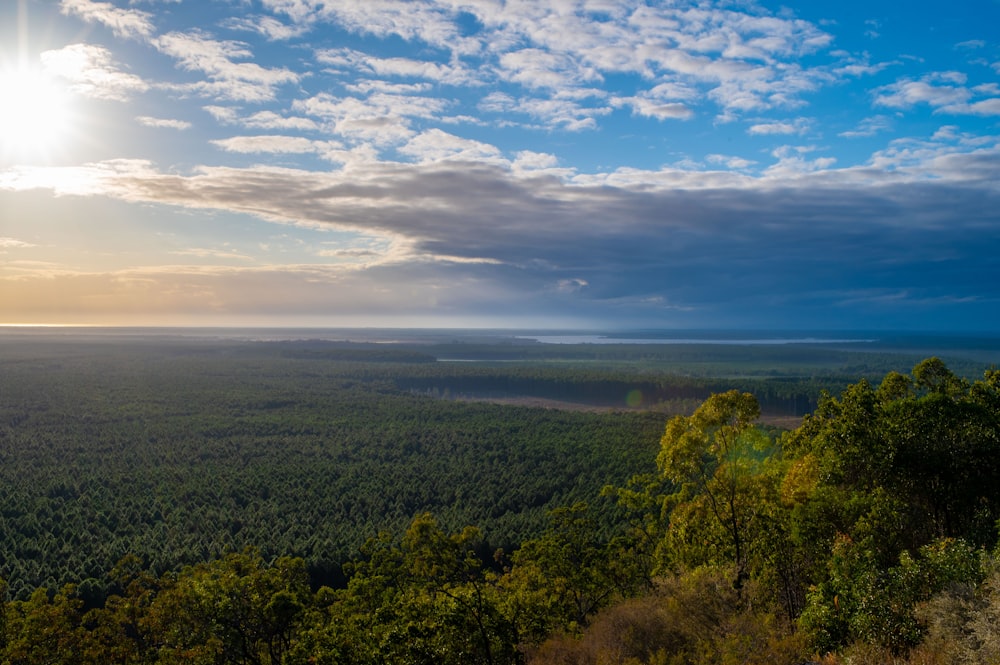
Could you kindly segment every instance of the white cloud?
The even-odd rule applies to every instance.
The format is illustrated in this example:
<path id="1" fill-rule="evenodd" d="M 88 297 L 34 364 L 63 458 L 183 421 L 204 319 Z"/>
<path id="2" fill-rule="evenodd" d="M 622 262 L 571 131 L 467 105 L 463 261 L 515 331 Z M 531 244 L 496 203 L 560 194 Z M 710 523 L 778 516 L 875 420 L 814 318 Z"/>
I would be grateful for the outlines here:
<path id="1" fill-rule="evenodd" d="M 601 76 L 595 67 L 584 66 L 570 53 L 556 53 L 536 48 L 527 48 L 502 54 L 499 60 L 501 76 L 505 80 L 515 82 L 529 89 L 549 88 L 554 89 L 562 89 L 601 80 Z"/>
<path id="2" fill-rule="evenodd" d="M 218 121 L 228 124 L 234 124 L 239 121 L 240 116 L 238 110 L 234 108 L 215 105 L 207 105 L 202 108 Z"/>
<path id="3" fill-rule="evenodd" d="M 337 97 L 324 93 L 294 102 L 293 110 L 316 119 L 325 129 L 350 141 L 364 141 L 380 147 L 398 145 L 409 140 L 416 132 L 410 127 L 412 119 L 439 119 L 449 104 L 448 100 L 417 95 L 405 95 L 376 92 L 363 99 L 352 97 Z"/>
<path id="4" fill-rule="evenodd" d="M 344 86 L 350 92 L 362 95 L 369 95 L 373 93 L 382 93 L 398 95 L 414 95 L 429 92 L 434 86 L 429 83 L 392 83 L 380 80 L 361 80 Z"/>
<path id="5" fill-rule="evenodd" d="M 955 44 L 955 48 L 959 49 L 972 50 L 977 50 L 982 48 L 986 46 L 986 41 L 979 39 L 974 39 L 961 42 Z"/>
<path id="6" fill-rule="evenodd" d="M 925 80 L 918 81 L 908 80 L 903 80 L 876 90 L 875 104 L 888 107 L 906 109 L 921 103 L 925 103 L 937 107 L 964 102 L 969 98 L 970 94 L 966 88 L 944 85 L 935 85 Z"/>
<path id="7" fill-rule="evenodd" d="M 746 169 L 758 162 L 740 157 L 717 154 L 710 154 L 706 156 L 706 160 L 710 163 L 723 165 L 730 169 L 741 170 Z"/>
<path id="8" fill-rule="evenodd" d="M 438 117 L 451 103 L 447 100 L 442 98 L 413 95 L 405 95 L 382 92 L 375 92 L 367 97 L 365 101 L 370 108 L 378 110 L 381 115 L 411 117 L 432 119 Z"/>
<path id="9" fill-rule="evenodd" d="M 147 83 L 137 76 L 121 71 L 115 62 L 110 51 L 103 47 L 87 44 L 72 44 L 57 50 L 44 51 L 40 56 L 41 61 L 47 72 L 65 79 L 70 82 L 73 91 L 92 98 L 126 101 L 134 94 L 144 92 L 150 87 Z"/>
<path id="10" fill-rule="evenodd" d="M 959 127 L 955 125 L 944 125 L 937 130 L 932 136 L 932 140 L 939 141 L 950 141 L 959 138 Z"/>
<path id="11" fill-rule="evenodd" d="M 187 70 L 204 72 L 210 80 L 192 84 L 186 87 L 201 94 L 239 101 L 259 102 L 275 99 L 275 88 L 285 84 L 299 82 L 300 75 L 286 68 L 265 68 L 253 62 L 235 62 L 234 59 L 246 59 L 253 56 L 245 44 L 233 41 L 217 41 L 199 33 L 187 33 L 173 32 L 155 39 L 154 44 L 162 52 L 178 60 L 181 66 Z"/>
<path id="12" fill-rule="evenodd" d="M 483 162 L 500 160 L 501 151 L 495 146 L 481 142 L 462 138 L 437 129 L 433 129 L 415 136 L 405 145 L 398 149 L 400 153 L 413 157 L 420 163 L 438 162 L 446 160 L 472 161 Z"/>
<path id="13" fill-rule="evenodd" d="M 180 120 L 159 118 L 148 116 L 139 116 L 135 119 L 141 124 L 148 127 L 159 128 L 168 128 L 180 130 L 184 130 L 188 129 L 193 125 L 189 122 Z"/>
<path id="14" fill-rule="evenodd" d="M 872 63 L 868 53 L 857 54 L 840 50 L 830 52 L 831 56 L 838 58 L 838 62 L 833 66 L 832 73 L 838 81 L 848 76 L 854 78 L 874 75 L 891 67 L 899 65 L 901 61 L 895 60 Z"/>
<path id="15" fill-rule="evenodd" d="M 798 118 L 792 121 L 785 121 L 758 123 L 750 126 L 747 131 L 750 135 L 778 135 L 803 134 L 807 132 L 810 125 L 810 120 L 803 118 Z"/>
<path id="16" fill-rule="evenodd" d="M 369 167 L 379 163 L 379 151 L 372 143 L 363 143 L 347 148 L 335 147 L 337 142 L 330 142 L 330 147 L 324 149 L 318 153 L 321 158 L 332 163 L 341 164 L 345 172 L 356 169 Z"/>
<path id="17" fill-rule="evenodd" d="M 875 104 L 894 108 L 907 109 L 920 104 L 926 104 L 934 108 L 935 112 L 962 115 L 974 115 L 989 116 L 1000 115 L 1000 88 L 994 83 L 990 83 L 966 87 L 967 76 L 959 72 L 935 72 L 926 75 L 920 80 L 904 79 L 893 84 L 879 88 L 875 92 Z M 977 97 L 990 96 L 990 98 L 973 101 Z"/>
<path id="18" fill-rule="evenodd" d="M 376 57 L 349 48 L 319 50 L 317 60 L 332 67 L 384 77 L 419 78 L 460 85 L 506 82 L 534 92 L 547 91 L 560 100 L 577 88 L 605 80 L 608 74 L 637 74 L 656 84 L 649 90 L 639 81 L 633 94 L 618 93 L 619 99 L 637 99 L 632 105 L 637 114 L 658 118 L 682 118 L 690 115 L 690 99 L 664 95 L 655 88 L 667 85 L 707 95 L 729 113 L 801 106 L 803 94 L 848 73 L 830 68 L 803 68 L 795 59 L 828 47 L 833 38 L 807 21 L 771 15 L 749 4 L 713 9 L 611 1 L 598 8 L 568 3 L 431 2 L 427 0 L 322 3 L 317 0 L 272 0 L 264 4 L 302 26 L 329 20 L 356 32 L 421 41 L 450 54 L 448 62 Z M 566 113 L 535 112 L 533 116 L 540 120 L 577 129 L 594 126 L 595 113 L 576 112 L 569 121 Z M 458 29 L 458 12 L 467 12 L 476 18 L 480 30 L 464 37 Z M 476 72 L 461 64 L 470 55 L 485 56 Z M 858 64 L 853 75 L 881 67 Z M 603 14 L 600 21 L 593 20 L 595 11 Z"/>
<path id="19" fill-rule="evenodd" d="M 943 71 L 941 72 L 933 72 L 926 75 L 924 79 L 931 82 L 939 82 L 960 85 L 966 84 L 968 77 L 966 73 L 954 71 Z"/>
<path id="20" fill-rule="evenodd" d="M 935 75 L 931 74 L 918 81 L 910 79 L 904 79 L 883 87 L 875 89 L 875 105 L 903 109 L 910 108 L 919 104 L 928 104 L 932 106 L 942 106 L 964 102 L 971 96 L 967 89 L 953 85 L 937 85 L 938 82 L 956 82 L 953 77 Z"/>
<path id="21" fill-rule="evenodd" d="M 514 163 L 516 167 L 525 170 L 531 170 L 552 169 L 558 166 L 559 160 L 555 155 L 526 150 L 517 153 L 515 162 Z"/>
<path id="22" fill-rule="evenodd" d="M 382 257 L 382 253 L 370 248 L 356 247 L 347 247 L 349 248 L 327 249 L 317 250 L 316 255 L 320 257 L 342 259 L 354 262 L 359 260 L 363 260 L 367 263 L 374 261 Z"/>
<path id="23" fill-rule="evenodd" d="M 655 102 L 650 100 L 638 98 L 634 98 L 633 109 L 634 113 L 641 116 L 650 117 L 660 120 L 669 119 L 675 119 L 686 120 L 694 117 L 694 112 L 682 102 Z"/>
<path id="24" fill-rule="evenodd" d="M 571 99 L 563 99 L 536 97 L 523 97 L 517 100 L 505 93 L 494 92 L 482 99 L 478 105 L 479 111 L 498 114 L 505 116 L 524 114 L 543 122 L 548 126 L 555 126 L 567 131 L 578 131 L 597 127 L 596 118 L 608 114 L 613 110 L 611 106 L 587 107 Z M 514 122 L 507 117 L 506 122 Z"/>
<path id="25" fill-rule="evenodd" d="M 515 98 L 505 92 L 495 91 L 490 93 L 481 99 L 477 106 L 480 111 L 502 114 L 510 111 L 516 108 L 517 102 Z"/>
<path id="26" fill-rule="evenodd" d="M 11 249 L 16 249 L 34 247 L 34 244 L 23 241 L 10 237 L 0 237 L 0 250 Z"/>
<path id="27" fill-rule="evenodd" d="M 312 0 L 262 0 L 263 6 L 273 12 L 287 15 L 294 23 L 299 24 L 307 25 L 315 21 L 318 13 L 324 3 Z"/>
<path id="28" fill-rule="evenodd" d="M 888 147 L 875 153 L 871 160 L 871 166 L 892 173 L 898 173 L 905 169 L 923 174 L 925 178 L 960 180 L 971 182 L 987 182 L 992 178 L 991 161 L 1000 148 L 1000 139 L 995 136 L 982 136 L 960 131 L 956 125 L 946 125 L 939 128 L 930 139 L 901 138 L 892 141 Z"/>
<path id="29" fill-rule="evenodd" d="M 774 178 L 792 178 L 804 174 L 823 171 L 828 169 L 836 163 L 836 159 L 832 157 L 820 157 L 809 160 L 805 156 L 819 149 L 815 146 L 799 146 L 783 145 L 772 151 L 772 156 L 777 157 L 777 162 L 766 169 L 764 173 L 765 177 Z"/>
<path id="30" fill-rule="evenodd" d="M 396 117 L 357 117 L 339 120 L 335 125 L 333 131 L 345 139 L 357 143 L 368 144 L 376 148 L 385 148 L 399 145 L 410 139 L 415 133 L 406 120 Z"/>
<path id="31" fill-rule="evenodd" d="M 237 123 L 245 127 L 260 129 L 276 129 L 291 130 L 314 131 L 319 129 L 318 123 L 309 118 L 293 116 L 283 116 L 271 111 L 261 111 L 245 117 L 237 117 L 222 113 L 218 119 L 232 124 Z"/>
<path id="32" fill-rule="evenodd" d="M 328 146 L 326 143 L 319 147 L 316 142 L 305 138 L 274 135 L 261 135 L 259 136 L 241 136 L 224 139 L 212 140 L 211 143 L 219 148 L 228 152 L 243 153 L 281 153 L 300 154 L 315 153 Z"/>
<path id="33" fill-rule="evenodd" d="M 889 130 L 892 126 L 892 120 L 888 116 L 880 115 L 876 115 L 865 119 L 860 122 L 855 129 L 841 132 L 837 135 L 846 138 L 856 138 L 873 136 L 881 132 Z"/>
<path id="34" fill-rule="evenodd" d="M 696 99 L 698 94 L 689 86 L 679 83 L 662 83 L 647 91 L 643 91 L 639 95 L 630 97 L 616 97 L 611 100 L 611 104 L 616 107 L 625 106 L 631 107 L 634 115 L 654 118 L 658 120 L 673 119 L 687 120 L 694 116 L 694 112 L 685 102 Z"/>
<path id="35" fill-rule="evenodd" d="M 316 55 L 318 62 L 340 69 L 348 69 L 352 71 L 385 77 L 413 78 L 424 79 L 450 85 L 476 85 L 481 83 L 476 73 L 457 63 L 444 63 L 399 57 L 382 57 L 374 56 L 349 48 L 319 50 Z"/>
<path id="36" fill-rule="evenodd" d="M 555 286 L 557 290 L 564 293 L 574 293 L 580 291 L 588 286 L 587 280 L 580 278 L 560 279 Z"/>
<path id="37" fill-rule="evenodd" d="M 939 109 L 939 112 L 966 115 L 991 116 L 1000 116 L 1000 98 L 992 98 L 971 103 L 961 104 L 950 104 Z"/>
<path id="38" fill-rule="evenodd" d="M 335 21 L 352 31 L 379 37 L 398 36 L 408 41 L 417 40 L 461 54 L 466 54 L 478 51 L 479 45 L 476 40 L 463 37 L 454 20 L 454 14 L 447 5 L 425 0 L 382 0 L 373 3 L 367 0 L 343 0 L 336 2 L 319 2 L 311 1 L 287 2 L 279 0 L 269 3 L 276 11 L 303 16 L 308 16 Z"/>
<path id="39" fill-rule="evenodd" d="M 206 248 L 189 248 L 181 250 L 176 250 L 169 253 L 184 256 L 190 256 L 199 258 L 224 259 L 253 260 L 251 256 L 228 249 Z"/>
<path id="40" fill-rule="evenodd" d="M 109 28 L 117 35 L 129 38 L 149 38 L 156 31 L 151 21 L 152 15 L 142 11 L 121 9 L 108 2 L 98 2 L 94 0 L 61 0 L 60 7 L 63 14 L 74 14 L 88 22 L 96 22 L 104 25 Z"/>
<path id="41" fill-rule="evenodd" d="M 296 100 L 293 105 L 293 109 L 319 118 L 336 122 L 347 120 L 370 119 L 383 119 L 389 117 L 400 117 L 435 118 L 446 109 L 448 102 L 442 99 L 415 95 L 403 95 L 384 93 L 375 93 L 364 99 L 352 97 L 336 97 L 327 93 L 321 93 L 308 99 Z"/>
<path id="42" fill-rule="evenodd" d="M 288 40 L 300 36 L 306 32 L 309 27 L 301 25 L 289 25 L 269 16 L 245 16 L 241 17 L 234 17 L 224 22 L 224 26 L 231 29 L 244 31 L 259 34 L 272 41 L 279 41 Z"/>
<path id="43" fill-rule="evenodd" d="M 725 111 L 734 112 L 763 111 L 778 108 L 795 108 L 805 105 L 801 95 L 818 89 L 822 84 L 830 83 L 836 80 L 832 74 L 821 70 L 809 71 L 793 64 L 776 67 L 757 67 L 726 75 L 718 85 L 708 91 L 708 97 L 718 103 Z"/>
<path id="44" fill-rule="evenodd" d="M 250 115 L 242 121 L 243 125 L 250 128 L 295 130 L 308 131 L 314 131 L 319 129 L 318 124 L 311 119 L 302 117 L 288 116 L 281 116 L 272 112 L 266 111 Z"/>

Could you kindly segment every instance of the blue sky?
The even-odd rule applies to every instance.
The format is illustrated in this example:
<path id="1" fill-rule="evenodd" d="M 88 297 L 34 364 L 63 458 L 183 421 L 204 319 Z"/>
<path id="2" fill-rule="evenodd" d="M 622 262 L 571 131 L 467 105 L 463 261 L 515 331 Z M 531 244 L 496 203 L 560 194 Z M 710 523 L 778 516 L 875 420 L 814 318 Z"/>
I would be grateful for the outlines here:
<path id="1" fill-rule="evenodd" d="M 818 1 L 791 7 L 776 2 L 577 0 L 0 0 L 0 323 L 151 325 L 618 327 L 997 330 L 1000 316 L 1000 0 L 929 3 Z"/>

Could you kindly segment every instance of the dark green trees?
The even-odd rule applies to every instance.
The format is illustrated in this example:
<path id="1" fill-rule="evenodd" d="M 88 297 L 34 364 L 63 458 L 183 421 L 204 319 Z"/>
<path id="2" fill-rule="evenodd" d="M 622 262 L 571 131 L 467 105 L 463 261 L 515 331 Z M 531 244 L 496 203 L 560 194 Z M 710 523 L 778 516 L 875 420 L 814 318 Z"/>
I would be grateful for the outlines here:
<path id="1" fill-rule="evenodd" d="M 980 564 L 982 548 L 993 548 L 997 541 L 996 523 L 1000 515 L 1000 416 L 997 372 L 987 372 L 982 380 L 971 383 L 954 376 L 940 360 L 933 357 L 918 364 L 909 377 L 890 372 L 877 388 L 863 381 L 822 402 L 816 413 L 785 439 L 785 449 L 800 471 L 809 466 L 812 481 L 795 503 L 792 514 L 800 552 L 809 551 L 811 589 L 802 622 L 820 644 L 830 647 L 854 640 L 865 640 L 904 650 L 918 642 L 923 631 L 914 614 L 915 607 L 950 584 L 977 584 L 985 573 Z"/>
<path id="2" fill-rule="evenodd" d="M 519 662 L 514 625 L 503 610 L 495 575 L 479 555 L 482 543 L 478 530 L 470 526 L 456 533 L 446 533 L 430 514 L 416 516 L 400 539 L 385 534 L 369 540 L 362 550 L 363 559 L 349 566 L 350 579 L 345 590 L 320 589 L 310 623 L 295 653 L 302 662 L 338 664 L 421 663 L 500 665 Z"/>

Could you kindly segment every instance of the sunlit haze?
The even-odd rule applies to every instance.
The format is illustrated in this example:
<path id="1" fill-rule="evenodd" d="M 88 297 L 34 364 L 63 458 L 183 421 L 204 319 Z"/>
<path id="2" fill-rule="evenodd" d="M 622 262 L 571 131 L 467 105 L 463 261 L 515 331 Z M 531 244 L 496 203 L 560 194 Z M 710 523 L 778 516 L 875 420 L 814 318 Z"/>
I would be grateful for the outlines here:
<path id="1" fill-rule="evenodd" d="M 996 330 L 1000 317 L 1000 1 L 935 4 L 883 0 L 794 3 L 763 1 L 517 0 L 1 0 L 0 5 L 0 323 L 117 325 L 613 327 Z"/>

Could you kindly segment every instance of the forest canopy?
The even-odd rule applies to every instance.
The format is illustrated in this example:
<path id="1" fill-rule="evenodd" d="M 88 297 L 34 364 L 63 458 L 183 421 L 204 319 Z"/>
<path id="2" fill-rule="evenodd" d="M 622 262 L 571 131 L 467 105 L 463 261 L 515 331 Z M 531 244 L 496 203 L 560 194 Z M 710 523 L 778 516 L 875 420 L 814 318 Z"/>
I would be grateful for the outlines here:
<path id="1" fill-rule="evenodd" d="M 761 425 L 761 399 L 743 385 L 711 393 L 688 410 L 568 411 L 449 401 L 394 384 L 391 375 L 420 376 L 437 363 L 421 358 L 316 360 L 311 353 L 208 353 L 203 349 L 116 354 L 116 363 L 95 363 L 89 354 L 7 356 L 0 396 L 4 609 L 0 618 L 0 662 L 17 663 L 781 663 L 824 662 L 988 663 L 1000 656 L 997 531 L 1000 500 L 1000 371 L 988 370 L 975 380 L 956 374 L 939 357 L 814 395 L 816 408 L 789 431 Z"/>

